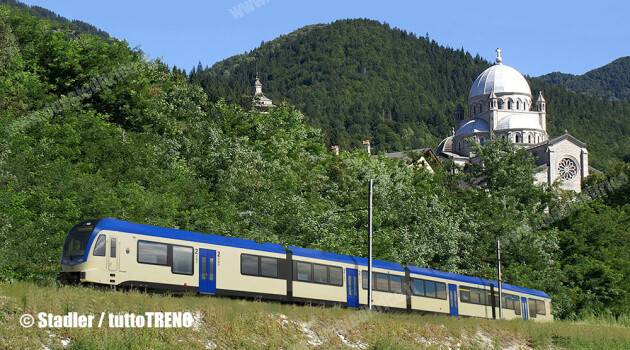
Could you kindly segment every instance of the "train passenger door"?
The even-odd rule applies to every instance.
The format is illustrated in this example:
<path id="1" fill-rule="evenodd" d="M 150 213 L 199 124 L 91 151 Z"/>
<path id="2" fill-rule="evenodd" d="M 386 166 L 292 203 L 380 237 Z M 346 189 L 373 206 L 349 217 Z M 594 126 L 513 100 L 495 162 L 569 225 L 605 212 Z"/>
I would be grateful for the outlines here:
<path id="1" fill-rule="evenodd" d="M 527 298 L 525 297 L 521 297 L 522 316 L 523 320 L 528 320 L 529 316 L 528 313 Z"/>
<path id="2" fill-rule="evenodd" d="M 202 249 L 201 247 L 199 250 L 199 293 L 204 294 L 216 294 L 216 250 Z"/>
<path id="3" fill-rule="evenodd" d="M 458 308 L 457 285 L 453 284 L 449 284 L 448 286 L 449 292 L 449 309 L 450 316 L 458 316 Z"/>
<path id="4" fill-rule="evenodd" d="M 347 298 L 347 306 L 355 308 L 359 306 L 358 283 L 358 273 L 357 269 L 346 268 L 346 273 Z"/>
<path id="5" fill-rule="evenodd" d="M 109 236 L 107 247 L 108 248 L 106 253 L 107 259 L 108 271 L 117 271 L 119 264 L 118 243 L 116 237 Z"/>

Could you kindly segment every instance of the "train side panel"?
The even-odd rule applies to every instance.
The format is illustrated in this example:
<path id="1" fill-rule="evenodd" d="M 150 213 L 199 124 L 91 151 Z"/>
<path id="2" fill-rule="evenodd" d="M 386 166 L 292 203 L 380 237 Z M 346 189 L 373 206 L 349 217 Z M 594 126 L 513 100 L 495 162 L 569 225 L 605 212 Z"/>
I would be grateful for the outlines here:
<path id="1" fill-rule="evenodd" d="M 317 264 L 324 266 L 338 267 L 342 269 L 341 285 L 335 285 L 322 283 L 306 282 L 298 280 L 295 272 L 293 272 L 292 281 L 292 297 L 298 300 L 307 301 L 323 301 L 338 304 L 345 304 L 347 300 L 346 268 L 357 268 L 354 265 L 322 259 L 318 259 L 314 258 L 294 255 L 292 259 L 293 263 L 302 262 Z"/>
<path id="2" fill-rule="evenodd" d="M 398 309 L 407 309 L 407 297 L 404 293 L 404 285 L 403 289 L 400 293 L 394 292 L 387 292 L 378 290 L 374 287 L 372 291 L 373 295 L 372 299 L 374 306 L 393 308 Z M 359 301 L 361 305 L 368 305 L 368 291 L 363 274 L 367 272 L 367 266 L 361 266 L 359 273 L 360 286 L 359 293 Z M 397 276 L 401 277 L 404 281 L 405 274 L 404 271 L 399 271 L 373 267 L 374 273 L 380 273 Z"/>
<path id="3" fill-rule="evenodd" d="M 246 254 L 254 256 L 269 257 L 279 259 L 279 269 L 284 268 L 280 265 L 286 264 L 286 255 L 276 253 L 232 247 L 221 246 L 206 248 L 209 246 L 204 246 L 205 249 L 217 249 L 217 294 L 240 295 L 254 297 L 264 297 L 265 295 L 276 298 L 281 297 L 285 297 L 287 293 L 287 283 L 285 278 L 282 274 L 282 270 L 277 278 L 246 275 L 242 273 L 241 264 L 241 255 Z"/>
<path id="4" fill-rule="evenodd" d="M 421 296 L 414 294 L 412 285 L 410 286 L 411 300 L 411 310 L 432 312 L 437 313 L 446 314 L 450 313 L 449 302 L 448 297 L 448 293 L 446 293 L 446 299 L 442 299 L 436 298 L 431 297 Z M 411 282 L 414 279 L 419 279 L 441 283 L 448 285 L 451 281 L 410 273 Z"/>

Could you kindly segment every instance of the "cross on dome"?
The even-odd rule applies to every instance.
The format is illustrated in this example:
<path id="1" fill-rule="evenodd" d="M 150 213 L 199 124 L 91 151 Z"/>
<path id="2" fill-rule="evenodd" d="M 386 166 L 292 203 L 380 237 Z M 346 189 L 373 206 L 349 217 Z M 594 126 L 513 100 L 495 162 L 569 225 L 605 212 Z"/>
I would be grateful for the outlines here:
<path id="1" fill-rule="evenodd" d="M 497 48 L 496 51 L 496 63 L 498 64 L 502 64 L 502 50 L 501 48 Z"/>

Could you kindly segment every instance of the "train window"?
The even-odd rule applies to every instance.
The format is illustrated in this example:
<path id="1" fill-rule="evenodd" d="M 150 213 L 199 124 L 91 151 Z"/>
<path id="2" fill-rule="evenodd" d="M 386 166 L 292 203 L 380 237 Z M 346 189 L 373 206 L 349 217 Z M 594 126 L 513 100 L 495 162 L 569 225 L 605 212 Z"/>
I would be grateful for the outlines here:
<path id="1" fill-rule="evenodd" d="M 89 226 L 77 226 L 72 229 L 69 234 L 64 244 L 63 257 L 71 259 L 83 256 L 86 250 L 87 246 L 93 227 L 86 224 Z"/>
<path id="2" fill-rule="evenodd" d="M 528 299 L 528 307 L 529 317 L 532 318 L 536 318 L 537 312 L 536 308 L 536 304 L 535 300 L 531 299 Z"/>
<path id="3" fill-rule="evenodd" d="M 469 289 L 465 289 L 462 287 L 460 287 L 460 301 L 466 303 L 471 303 L 471 296 L 470 291 Z"/>
<path id="4" fill-rule="evenodd" d="M 437 294 L 437 298 L 445 300 L 447 299 L 447 287 L 445 283 L 435 282 L 436 284 Z"/>
<path id="5" fill-rule="evenodd" d="M 145 241 L 138 241 L 138 262 L 141 263 L 163 265 L 168 265 L 168 245 L 160 243 Z"/>
<path id="6" fill-rule="evenodd" d="M 257 276 L 258 274 L 258 257 L 253 255 L 242 254 L 241 257 L 241 273 L 247 275 L 252 275 Z"/>
<path id="7" fill-rule="evenodd" d="M 319 283 L 327 283 L 328 279 L 327 272 L 327 267 L 323 265 L 313 264 L 313 281 Z"/>
<path id="8" fill-rule="evenodd" d="M 206 280 L 206 257 L 204 256 L 202 256 L 201 261 L 201 278 L 202 280 Z"/>
<path id="9" fill-rule="evenodd" d="M 381 273 L 376 273 L 372 276 L 374 276 L 374 283 L 373 288 L 377 290 L 384 291 L 389 291 L 389 279 L 387 274 Z"/>
<path id="10" fill-rule="evenodd" d="M 540 315 L 546 315 L 545 305 L 544 301 L 539 300 L 535 300 L 536 306 L 536 313 Z"/>
<path id="11" fill-rule="evenodd" d="M 343 269 L 339 267 L 304 262 L 296 261 L 294 263 L 294 279 L 303 282 L 308 282 L 333 285 L 338 286 L 343 286 Z"/>
<path id="12" fill-rule="evenodd" d="M 347 292 L 349 296 L 353 296 L 354 294 L 354 289 L 353 284 L 354 278 L 350 278 L 348 281 L 348 292 Z"/>
<path id="13" fill-rule="evenodd" d="M 477 289 L 471 289 L 470 292 L 470 302 L 476 304 L 480 304 L 481 302 L 480 297 L 481 295 Z"/>
<path id="14" fill-rule="evenodd" d="M 390 280 L 390 292 L 397 293 L 402 293 L 402 277 L 400 276 L 395 275 L 391 275 L 389 276 Z"/>
<path id="15" fill-rule="evenodd" d="M 329 283 L 335 285 L 343 285 L 343 269 L 339 267 L 329 267 Z"/>
<path id="16" fill-rule="evenodd" d="M 490 305 L 490 304 L 492 301 L 488 296 L 489 293 L 482 289 L 480 290 L 479 291 L 479 304 L 484 305 Z"/>
<path id="17" fill-rule="evenodd" d="M 260 265 L 261 275 L 265 277 L 278 277 L 278 263 L 277 259 L 273 258 L 265 257 L 260 257 Z"/>
<path id="18" fill-rule="evenodd" d="M 398 293 L 402 293 L 402 276 L 394 275 L 383 273 L 373 272 L 372 284 L 373 290 L 387 292 Z M 361 273 L 362 277 L 362 283 L 363 289 L 367 289 L 368 283 L 368 273 L 364 269 Z"/>
<path id="19" fill-rule="evenodd" d="M 502 305 L 504 309 L 514 310 L 514 311 L 518 316 L 520 313 L 520 308 L 519 297 L 515 295 L 507 294 L 503 294 L 503 305 Z M 498 303 L 496 305 L 498 308 Z"/>
<path id="20" fill-rule="evenodd" d="M 209 257 L 209 269 L 208 278 L 211 282 L 212 281 L 215 279 L 215 258 L 213 257 Z"/>
<path id="21" fill-rule="evenodd" d="M 112 238 L 114 237 L 110 238 L 110 257 L 114 258 L 118 255 L 116 255 L 117 251 L 117 242 L 116 238 Z"/>
<path id="22" fill-rule="evenodd" d="M 436 287 L 434 282 L 432 281 L 425 281 L 425 296 L 435 298 L 437 297 L 436 292 Z"/>
<path id="23" fill-rule="evenodd" d="M 491 306 L 492 299 L 489 292 L 483 289 L 463 287 L 460 287 L 460 301 L 465 303 L 469 303 L 482 305 L 486 305 Z M 494 300 L 498 303 L 498 298 Z"/>
<path id="24" fill-rule="evenodd" d="M 259 256 L 246 254 L 241 254 L 241 274 L 247 275 L 276 278 L 278 277 L 278 259 L 270 257 Z"/>
<path id="25" fill-rule="evenodd" d="M 95 244 L 95 245 L 93 253 L 94 256 L 105 256 L 106 246 L 106 236 L 101 234 L 102 235 L 99 235 Z"/>
<path id="26" fill-rule="evenodd" d="M 310 282 L 312 279 L 311 273 L 311 269 L 312 265 L 309 263 L 302 262 L 298 262 L 296 263 L 297 269 L 297 280 Z"/>
<path id="27" fill-rule="evenodd" d="M 412 292 L 414 295 L 423 296 L 425 295 L 424 285 L 424 281 L 419 279 L 412 279 L 412 283 L 411 284 L 412 288 Z"/>
<path id="28" fill-rule="evenodd" d="M 172 247 L 173 259 L 171 272 L 177 274 L 182 274 L 193 275 L 193 248 L 183 246 L 173 245 Z"/>

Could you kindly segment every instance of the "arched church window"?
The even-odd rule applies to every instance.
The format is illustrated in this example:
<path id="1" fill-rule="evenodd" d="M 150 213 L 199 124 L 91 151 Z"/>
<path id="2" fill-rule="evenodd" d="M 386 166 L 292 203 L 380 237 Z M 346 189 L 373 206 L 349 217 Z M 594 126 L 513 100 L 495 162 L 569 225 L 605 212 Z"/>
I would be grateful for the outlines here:
<path id="1" fill-rule="evenodd" d="M 483 111 L 483 105 L 481 102 L 479 105 L 479 113 L 482 113 Z"/>
<path id="2" fill-rule="evenodd" d="M 510 100 L 508 100 L 508 107 L 506 107 L 510 110 L 513 109 L 513 102 L 510 98 Z"/>
<path id="3" fill-rule="evenodd" d="M 528 135 L 528 143 L 531 144 L 532 142 L 532 136 L 530 135 Z"/>
<path id="4" fill-rule="evenodd" d="M 516 109 L 519 110 L 520 110 L 520 100 L 517 100 L 516 105 Z"/>
<path id="5" fill-rule="evenodd" d="M 515 142 L 518 143 L 522 143 L 522 135 L 518 133 L 516 135 Z"/>

